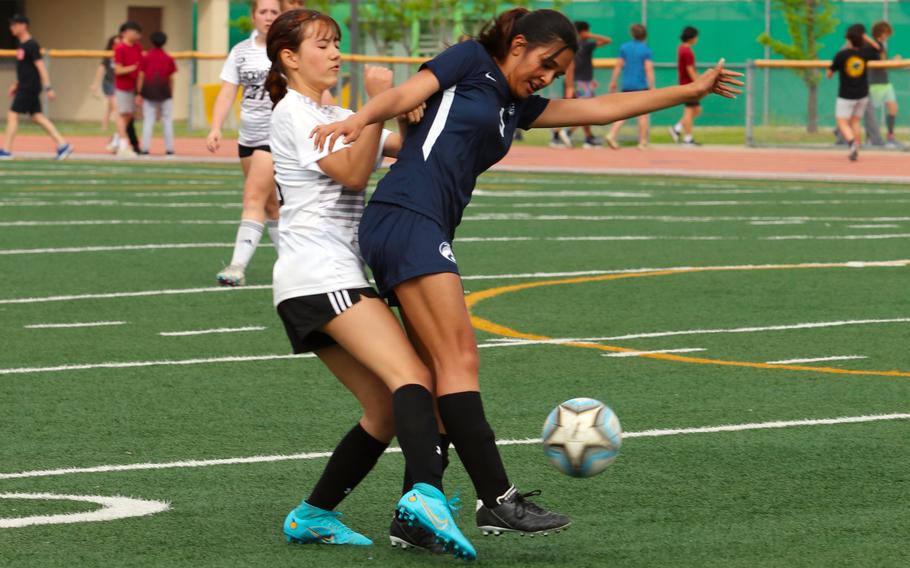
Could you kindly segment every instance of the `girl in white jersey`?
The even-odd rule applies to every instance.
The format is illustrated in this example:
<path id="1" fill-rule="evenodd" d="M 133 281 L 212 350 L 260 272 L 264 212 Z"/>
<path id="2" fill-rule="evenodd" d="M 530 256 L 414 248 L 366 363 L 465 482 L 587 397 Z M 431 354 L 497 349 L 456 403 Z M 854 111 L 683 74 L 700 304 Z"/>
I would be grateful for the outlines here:
<path id="1" fill-rule="evenodd" d="M 358 142 L 317 150 L 308 135 L 314 127 L 349 117 L 352 111 L 318 102 L 323 92 L 337 83 L 340 64 L 340 29 L 332 18 L 311 10 L 298 9 L 287 12 L 274 21 L 268 35 L 268 54 L 273 63 L 266 85 L 275 104 L 271 119 L 270 140 L 280 204 L 278 256 L 273 275 L 274 302 L 295 353 L 313 351 L 361 404 L 364 415 L 339 443 L 311 494 L 286 516 L 283 530 L 289 542 L 366 545 L 373 542 L 343 525 L 334 509 L 371 470 L 393 437 L 397 435 L 413 485 L 398 502 L 398 513 L 431 532 L 454 555 L 473 559 L 475 551 L 457 528 L 442 489 L 442 459 L 430 385 L 430 374 L 407 339 L 399 322 L 368 283 L 358 244 L 357 229 L 365 202 L 363 191 L 376 163 L 383 155 L 396 156 L 402 139 L 378 125 L 367 127 Z M 391 87 L 391 71 L 367 67 L 365 87 L 371 97 Z M 312 411 L 310 424 L 301 424 L 301 432 L 335 421 Z"/>
<path id="2" fill-rule="evenodd" d="M 221 143 L 221 127 L 232 107 L 239 87 L 242 91 L 238 151 L 245 180 L 241 221 L 237 232 L 233 254 L 230 264 L 216 276 L 221 285 L 236 286 L 245 284 L 245 271 L 267 226 L 273 242 L 277 242 L 277 226 L 278 206 L 273 184 L 269 143 L 269 121 L 273 105 L 265 89 L 265 81 L 271 65 L 266 53 L 266 35 L 270 26 L 280 12 L 279 0 L 253 0 L 252 17 L 254 32 L 251 37 L 235 45 L 231 50 L 221 72 L 222 84 L 214 106 L 212 127 L 205 143 L 211 152 L 217 151 Z"/>

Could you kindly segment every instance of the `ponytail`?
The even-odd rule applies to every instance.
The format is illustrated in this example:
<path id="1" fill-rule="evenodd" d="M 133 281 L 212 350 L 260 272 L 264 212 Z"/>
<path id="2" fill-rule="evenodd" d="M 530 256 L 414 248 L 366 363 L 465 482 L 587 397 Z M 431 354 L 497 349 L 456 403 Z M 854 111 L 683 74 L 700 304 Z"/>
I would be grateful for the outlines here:
<path id="1" fill-rule="evenodd" d="M 265 87 L 273 104 L 276 105 L 287 93 L 288 86 L 286 78 L 280 69 L 281 65 L 280 60 L 276 58 L 273 62 L 266 78 Z"/>
<path id="2" fill-rule="evenodd" d="M 526 39 L 529 47 L 544 45 L 560 40 L 568 50 L 578 52 L 578 34 L 573 24 L 560 12 L 548 9 L 530 11 L 524 8 L 515 8 L 504 12 L 483 27 L 477 40 L 494 59 L 501 61 L 505 59 L 516 36 L 521 35 Z"/>

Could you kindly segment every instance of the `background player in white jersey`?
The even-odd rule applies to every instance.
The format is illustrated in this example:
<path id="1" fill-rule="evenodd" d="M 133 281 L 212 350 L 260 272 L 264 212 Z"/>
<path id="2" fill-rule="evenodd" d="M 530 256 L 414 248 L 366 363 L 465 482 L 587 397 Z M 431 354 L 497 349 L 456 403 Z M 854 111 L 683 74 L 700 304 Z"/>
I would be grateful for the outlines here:
<path id="1" fill-rule="evenodd" d="M 233 254 L 229 265 L 216 276 L 221 285 L 237 286 L 245 284 L 245 271 L 267 226 L 273 242 L 277 242 L 277 228 L 278 206 L 274 191 L 268 135 L 272 104 L 265 88 L 265 80 L 271 65 L 266 52 L 266 35 L 272 23 L 279 14 L 280 8 L 278 0 L 254 0 L 252 7 L 252 22 L 257 33 L 234 46 L 230 52 L 221 73 L 222 84 L 214 106 L 212 127 L 206 141 L 207 148 L 214 153 L 220 146 L 222 135 L 221 128 L 235 100 L 238 88 L 242 90 L 238 151 L 245 180 L 241 221 L 237 232 Z M 265 162 L 265 167 L 255 167 L 256 162 Z"/>
<path id="2" fill-rule="evenodd" d="M 310 496 L 287 515 L 283 529 L 291 542 L 367 545 L 372 541 L 341 524 L 334 509 L 370 471 L 396 433 L 415 485 L 399 500 L 399 508 L 412 513 L 415 521 L 445 541 L 455 555 L 472 558 L 476 553 L 454 523 L 442 489 L 442 463 L 428 371 L 410 345 L 398 321 L 367 282 L 357 239 L 357 229 L 365 202 L 364 193 L 370 174 L 383 155 L 396 156 L 402 139 L 378 125 L 367 128 L 358 142 L 319 151 L 309 136 L 314 127 L 351 116 L 352 111 L 319 102 L 325 90 L 337 83 L 340 66 L 340 30 L 332 18 L 311 10 L 296 9 L 276 19 L 268 35 L 268 54 L 273 63 L 267 82 L 270 97 L 276 104 L 271 119 L 270 139 L 280 200 L 279 256 L 274 268 L 274 301 L 295 353 L 313 351 L 362 404 L 363 416 L 338 445 Z M 365 87 L 371 97 L 391 87 L 392 75 L 388 69 L 366 68 Z"/>

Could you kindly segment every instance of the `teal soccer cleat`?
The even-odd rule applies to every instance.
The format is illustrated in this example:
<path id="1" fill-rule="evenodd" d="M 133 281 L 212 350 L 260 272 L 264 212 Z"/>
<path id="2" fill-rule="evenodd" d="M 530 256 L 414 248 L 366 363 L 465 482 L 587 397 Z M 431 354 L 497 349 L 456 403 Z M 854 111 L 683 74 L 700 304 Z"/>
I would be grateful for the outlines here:
<path id="1" fill-rule="evenodd" d="M 341 512 L 329 511 L 302 502 L 299 506 L 288 514 L 284 522 L 283 531 L 288 542 L 301 544 L 314 543 L 338 545 L 349 545 L 368 546 L 374 544 L 370 539 L 352 530 L 339 520 Z"/>
<path id="2" fill-rule="evenodd" d="M 446 550 L 456 557 L 471 560 L 477 557 L 475 549 L 462 533 L 455 523 L 452 511 L 458 500 L 447 501 L 444 494 L 438 489 L 426 483 L 416 483 L 411 490 L 402 496 L 398 503 L 398 514 L 410 524 L 417 525 L 432 533 L 435 538 L 442 543 Z"/>

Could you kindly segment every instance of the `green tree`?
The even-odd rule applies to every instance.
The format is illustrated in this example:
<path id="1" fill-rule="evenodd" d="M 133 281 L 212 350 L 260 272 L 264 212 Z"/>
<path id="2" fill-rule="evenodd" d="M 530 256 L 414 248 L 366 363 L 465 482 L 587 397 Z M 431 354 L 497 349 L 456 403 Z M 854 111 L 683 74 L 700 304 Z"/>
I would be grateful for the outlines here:
<path id="1" fill-rule="evenodd" d="M 763 33 L 756 38 L 761 44 L 769 47 L 776 53 L 790 60 L 818 60 L 818 54 L 823 46 L 818 40 L 832 33 L 840 22 L 834 17 L 834 8 L 829 0 L 774 0 L 775 7 L 779 9 L 785 20 L 791 43 L 787 44 L 772 37 L 767 33 Z M 814 134 L 818 129 L 818 103 L 817 96 L 818 86 L 821 80 L 820 69 L 793 69 L 807 86 L 809 93 L 807 115 L 807 131 Z"/>

